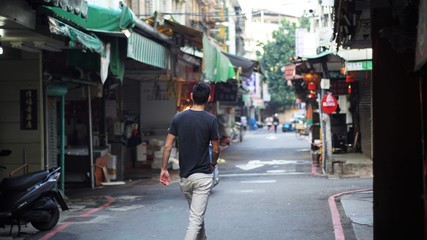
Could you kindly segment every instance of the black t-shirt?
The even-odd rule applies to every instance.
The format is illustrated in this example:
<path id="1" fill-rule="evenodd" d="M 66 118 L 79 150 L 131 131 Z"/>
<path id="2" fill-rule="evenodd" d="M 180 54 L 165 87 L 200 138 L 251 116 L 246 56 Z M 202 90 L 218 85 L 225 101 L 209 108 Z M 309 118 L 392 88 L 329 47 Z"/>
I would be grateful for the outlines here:
<path id="1" fill-rule="evenodd" d="M 276 117 L 274 117 L 273 120 L 273 124 L 277 126 L 279 123 L 279 119 Z"/>
<path id="2" fill-rule="evenodd" d="M 209 149 L 210 141 L 219 139 L 219 130 L 217 118 L 213 115 L 205 111 L 195 111 L 190 109 L 179 113 L 172 119 L 168 132 L 176 136 L 178 141 L 180 176 L 186 178 L 192 174 L 197 173 L 211 173 Z"/>

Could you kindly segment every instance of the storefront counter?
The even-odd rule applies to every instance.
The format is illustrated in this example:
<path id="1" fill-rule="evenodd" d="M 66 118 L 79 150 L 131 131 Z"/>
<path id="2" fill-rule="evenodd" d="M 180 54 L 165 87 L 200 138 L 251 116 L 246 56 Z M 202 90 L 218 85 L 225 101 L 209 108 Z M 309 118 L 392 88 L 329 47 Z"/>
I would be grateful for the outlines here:
<path id="1" fill-rule="evenodd" d="M 65 183 L 82 183 L 90 185 L 91 181 L 91 164 L 89 154 L 89 150 L 87 146 L 82 146 L 80 147 L 74 147 L 65 149 L 65 154 L 64 173 Z M 93 148 L 93 159 L 94 163 L 97 158 L 103 156 L 109 152 L 107 147 L 102 147 L 104 148 L 98 147 Z"/>

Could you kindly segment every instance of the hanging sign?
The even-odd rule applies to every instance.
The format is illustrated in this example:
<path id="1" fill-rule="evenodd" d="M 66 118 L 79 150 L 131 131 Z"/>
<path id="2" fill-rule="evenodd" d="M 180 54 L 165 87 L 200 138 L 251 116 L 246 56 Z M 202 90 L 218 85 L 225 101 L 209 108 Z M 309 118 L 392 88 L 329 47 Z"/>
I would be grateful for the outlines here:
<path id="1" fill-rule="evenodd" d="M 237 83 L 236 83 L 229 81 L 227 82 L 217 83 L 215 89 L 215 98 L 217 101 L 232 102 L 236 102 L 237 100 L 238 87 Z"/>
<path id="2" fill-rule="evenodd" d="M 329 89 L 330 87 L 330 79 L 321 79 L 320 85 L 321 87 L 321 89 Z"/>
<path id="3" fill-rule="evenodd" d="M 326 95 L 324 95 L 321 101 L 321 106 L 324 113 L 331 114 L 336 111 L 337 107 L 338 107 L 338 103 L 336 99 L 332 94 L 333 93 L 329 93 Z"/>
<path id="4" fill-rule="evenodd" d="M 21 130 L 37 130 L 37 111 L 38 113 L 37 104 L 37 90 L 33 89 L 26 89 L 24 90 L 20 90 L 20 122 Z"/>

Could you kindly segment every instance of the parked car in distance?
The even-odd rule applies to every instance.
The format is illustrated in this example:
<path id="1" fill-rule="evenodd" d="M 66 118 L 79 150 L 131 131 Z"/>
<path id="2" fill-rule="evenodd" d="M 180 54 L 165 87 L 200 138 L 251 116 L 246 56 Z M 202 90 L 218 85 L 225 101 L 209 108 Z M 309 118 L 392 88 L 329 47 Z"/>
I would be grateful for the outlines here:
<path id="1" fill-rule="evenodd" d="M 299 118 L 294 118 L 296 117 L 292 118 L 291 118 L 289 122 L 285 123 L 282 124 L 282 132 L 289 132 L 296 131 L 296 124 L 299 123 L 303 123 L 304 121 L 304 119 L 297 117 Z"/>
<path id="2" fill-rule="evenodd" d="M 282 126 L 282 132 L 290 132 L 295 131 L 295 126 L 294 128 L 293 124 L 289 123 L 283 123 Z"/>

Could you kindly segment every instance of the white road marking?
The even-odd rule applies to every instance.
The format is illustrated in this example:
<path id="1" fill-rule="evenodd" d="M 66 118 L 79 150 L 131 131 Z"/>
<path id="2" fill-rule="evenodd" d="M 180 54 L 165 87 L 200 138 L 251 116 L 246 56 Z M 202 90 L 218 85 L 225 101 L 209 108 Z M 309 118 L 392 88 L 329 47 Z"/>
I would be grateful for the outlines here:
<path id="1" fill-rule="evenodd" d="M 296 164 L 307 164 L 305 163 L 310 161 L 296 160 L 272 160 L 268 161 L 256 160 L 252 160 L 245 164 L 236 165 L 236 167 L 241 169 L 244 170 L 250 170 L 262 167 L 266 165 L 277 165 Z"/>
<path id="2" fill-rule="evenodd" d="M 115 211 L 129 211 L 139 209 L 144 207 L 144 205 L 136 204 L 132 205 L 116 207 L 111 207 L 107 208 L 108 210 Z"/>
<path id="3" fill-rule="evenodd" d="M 284 170 L 269 170 L 265 172 L 269 173 L 283 173 L 287 171 Z"/>
<path id="4" fill-rule="evenodd" d="M 266 137 L 266 139 L 270 139 L 273 140 L 278 138 L 279 137 L 272 135 L 268 135 L 270 136 Z"/>
<path id="5" fill-rule="evenodd" d="M 275 180 L 249 180 L 247 181 L 241 181 L 241 183 L 252 183 L 250 184 L 255 183 L 274 183 L 277 181 Z"/>
<path id="6" fill-rule="evenodd" d="M 263 176 L 274 176 L 293 175 L 311 175 L 311 171 L 310 173 L 299 172 L 291 171 L 293 172 L 275 173 L 255 173 L 231 174 L 219 174 L 219 178 L 226 177 L 246 177 Z"/>
<path id="7" fill-rule="evenodd" d="M 256 191 L 252 190 L 241 190 L 238 192 L 245 193 L 252 193 Z"/>

